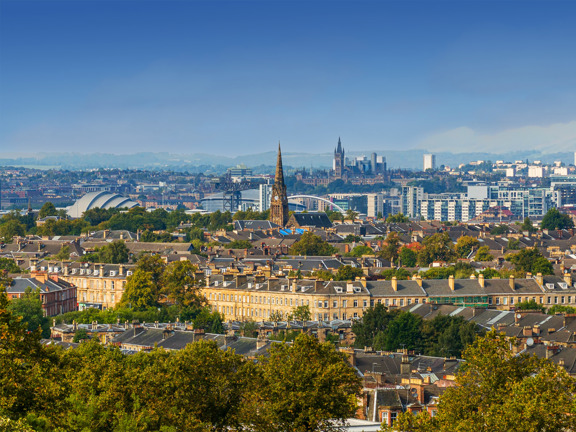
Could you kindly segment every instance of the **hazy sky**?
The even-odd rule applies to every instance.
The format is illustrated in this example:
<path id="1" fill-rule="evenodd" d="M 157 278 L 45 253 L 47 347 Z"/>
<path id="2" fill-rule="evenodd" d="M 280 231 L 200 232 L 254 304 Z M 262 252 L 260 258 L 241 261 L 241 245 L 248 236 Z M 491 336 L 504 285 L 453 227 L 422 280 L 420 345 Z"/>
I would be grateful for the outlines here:
<path id="1" fill-rule="evenodd" d="M 54 151 L 131 153 L 143 150 L 234 155 L 272 150 L 280 139 L 285 151 L 329 152 L 341 136 L 344 147 L 351 150 L 424 148 L 433 151 L 507 151 L 530 147 L 554 151 L 576 150 L 576 1 L 408 1 L 342 1 L 334 0 L 300 1 L 86 0 L 52 1 L 0 0 L 0 153 Z"/>

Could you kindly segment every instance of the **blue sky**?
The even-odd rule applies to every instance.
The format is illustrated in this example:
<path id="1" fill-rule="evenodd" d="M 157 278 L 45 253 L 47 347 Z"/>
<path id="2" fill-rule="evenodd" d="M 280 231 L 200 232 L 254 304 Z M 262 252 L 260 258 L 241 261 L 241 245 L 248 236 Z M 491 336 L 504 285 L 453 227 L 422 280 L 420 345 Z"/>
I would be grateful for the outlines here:
<path id="1" fill-rule="evenodd" d="M 268 151 L 281 139 L 285 151 L 331 152 L 340 136 L 346 149 L 380 151 L 421 148 L 431 151 L 510 151 L 535 148 L 550 152 L 576 150 L 576 25 L 576 3 L 571 1 L 357 1 L 219 1 L 149 1 L 81 0 L 59 1 L 1 0 L 0 5 L 0 149 L 1 153 L 56 151 L 131 153 L 141 151 L 235 155 Z"/>

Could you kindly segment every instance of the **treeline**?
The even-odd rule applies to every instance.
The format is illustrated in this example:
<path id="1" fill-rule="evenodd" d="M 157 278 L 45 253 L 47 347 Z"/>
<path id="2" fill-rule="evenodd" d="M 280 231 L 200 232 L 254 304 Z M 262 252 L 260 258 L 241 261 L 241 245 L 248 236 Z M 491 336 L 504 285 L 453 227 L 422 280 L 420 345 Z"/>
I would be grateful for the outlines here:
<path id="1" fill-rule="evenodd" d="M 34 234 L 42 236 L 71 235 L 80 235 L 85 232 L 108 229 L 113 230 L 127 230 L 135 233 L 141 231 L 146 233 L 146 241 L 166 241 L 169 237 L 155 235 L 152 231 L 164 231 L 171 232 L 183 223 L 191 224 L 191 227 L 183 230 L 185 234 L 192 229 L 208 230 L 213 231 L 219 229 L 231 229 L 232 215 L 229 211 L 223 213 L 219 211 L 206 215 L 197 214 L 189 215 L 182 210 L 177 210 L 169 212 L 161 208 L 150 212 L 141 207 L 130 209 L 106 209 L 96 208 L 86 211 L 81 218 L 72 220 L 68 219 L 64 211 L 56 209 L 52 203 L 46 203 L 39 212 L 38 217 L 54 216 L 61 219 L 49 219 L 40 226 L 36 226 L 36 219 L 31 215 L 13 211 L 3 216 L 0 220 L 0 240 L 10 242 L 14 236 L 23 236 L 27 234 Z"/>
<path id="2" fill-rule="evenodd" d="M 466 347 L 473 343 L 477 336 L 485 333 L 477 324 L 466 321 L 461 317 L 453 317 L 445 315 L 439 315 L 430 320 L 424 320 L 418 315 L 397 309 L 388 310 L 384 305 L 378 304 L 366 311 L 361 319 L 353 324 L 352 329 L 356 337 L 354 345 L 358 348 L 371 347 L 376 350 L 383 351 L 396 351 L 400 349 L 408 349 L 424 355 L 437 356 L 454 356 L 460 358 Z"/>
<path id="3" fill-rule="evenodd" d="M 330 343 L 321 344 L 309 335 L 299 335 L 292 345 L 274 344 L 266 355 L 253 362 L 231 351 L 219 349 L 215 342 L 202 341 L 189 345 L 181 351 L 170 352 L 160 349 L 125 356 L 115 347 L 103 346 L 94 341 L 82 343 L 77 349 L 64 350 L 57 346 L 40 344 L 40 332 L 31 332 L 7 309 L 8 299 L 3 291 L 0 296 L 0 417 L 7 430 L 64 431 L 134 431 L 225 431 L 229 430 L 272 431 L 330 431 L 341 425 L 343 420 L 354 415 L 361 386 L 356 373 Z"/>

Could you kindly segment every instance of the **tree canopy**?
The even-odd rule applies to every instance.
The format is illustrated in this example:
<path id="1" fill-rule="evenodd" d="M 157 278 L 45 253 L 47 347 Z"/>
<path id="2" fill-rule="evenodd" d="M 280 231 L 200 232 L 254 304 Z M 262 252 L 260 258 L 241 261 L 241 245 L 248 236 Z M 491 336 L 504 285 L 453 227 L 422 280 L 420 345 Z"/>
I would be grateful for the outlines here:
<path id="1" fill-rule="evenodd" d="M 545 214 L 542 220 L 541 224 L 541 228 L 550 230 L 561 229 L 568 229 L 574 227 L 574 223 L 572 219 L 566 214 L 560 213 L 557 208 L 552 208 Z"/>
<path id="2" fill-rule="evenodd" d="M 329 256 L 338 252 L 338 250 L 327 242 L 323 240 L 320 236 L 316 235 L 311 232 L 305 232 L 301 237 L 299 241 L 295 242 L 290 249 L 290 253 L 294 255 L 324 256 Z"/>
<path id="3" fill-rule="evenodd" d="M 534 274 L 541 273 L 544 275 L 550 275 L 554 273 L 552 264 L 544 257 L 538 249 L 534 248 L 526 248 L 515 254 L 510 254 L 506 256 L 506 259 L 514 265 L 516 270 L 522 272 L 530 272 Z"/>
<path id="4" fill-rule="evenodd" d="M 456 379 L 457 386 L 446 389 L 445 393 L 441 396 L 437 414 L 432 418 L 426 413 L 415 416 L 409 413 L 400 414 L 393 428 L 397 430 L 419 432 L 446 432 L 467 431 L 490 432 L 528 432 L 549 431 L 560 432 L 576 428 L 576 402 L 575 398 L 576 386 L 574 378 L 570 377 L 563 367 L 558 366 L 548 360 L 525 354 L 516 354 L 511 350 L 514 340 L 492 330 L 484 338 L 479 338 L 465 350 L 463 364 Z"/>

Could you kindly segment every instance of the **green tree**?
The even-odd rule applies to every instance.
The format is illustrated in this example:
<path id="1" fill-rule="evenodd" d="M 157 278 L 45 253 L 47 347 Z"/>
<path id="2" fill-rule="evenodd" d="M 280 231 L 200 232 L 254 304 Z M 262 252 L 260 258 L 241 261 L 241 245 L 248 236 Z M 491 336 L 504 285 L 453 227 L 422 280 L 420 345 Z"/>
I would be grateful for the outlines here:
<path id="1" fill-rule="evenodd" d="M 25 226 L 17 220 L 12 219 L 5 222 L 0 225 L 0 239 L 6 242 L 11 242 L 13 238 L 17 236 L 21 237 L 25 236 L 26 232 Z"/>
<path id="2" fill-rule="evenodd" d="M 290 253 L 294 255 L 324 256 L 329 256 L 338 252 L 338 250 L 325 241 L 323 241 L 321 237 L 310 232 L 305 232 L 301 237 L 299 241 L 295 242 L 290 249 Z"/>
<path id="3" fill-rule="evenodd" d="M 541 224 L 541 228 L 550 230 L 563 229 L 568 229 L 574 227 L 574 223 L 570 217 L 566 214 L 560 213 L 557 208 L 552 208 L 545 214 L 542 220 Z"/>
<path id="4" fill-rule="evenodd" d="M 359 213 L 351 209 L 348 209 L 344 217 L 348 220 L 355 220 L 357 217 Z"/>
<path id="5" fill-rule="evenodd" d="M 533 224 L 529 217 L 526 217 L 520 227 L 521 227 L 522 231 L 526 231 L 529 233 L 533 233 L 537 231 L 537 229 Z"/>
<path id="6" fill-rule="evenodd" d="M 539 304 L 534 300 L 528 300 L 530 301 L 525 301 L 517 303 L 515 306 L 516 310 L 537 310 L 543 312 L 544 312 L 545 308 L 544 306 Z"/>
<path id="7" fill-rule="evenodd" d="M 479 246 L 479 241 L 475 237 L 469 236 L 461 236 L 457 241 L 455 248 L 457 254 L 462 258 L 467 258 L 473 250 Z"/>
<path id="8" fill-rule="evenodd" d="M 88 340 L 89 338 L 88 332 L 83 328 L 79 328 L 74 335 L 73 340 L 74 343 L 79 343 L 83 341 Z"/>
<path id="9" fill-rule="evenodd" d="M 246 240 L 236 240 L 224 245 L 228 249 L 249 249 L 253 248 L 252 244 L 250 241 Z"/>
<path id="10" fill-rule="evenodd" d="M 402 247 L 400 250 L 398 258 L 399 258 L 399 262 L 403 265 L 401 266 L 410 267 L 415 267 L 417 263 L 417 255 L 415 251 L 407 247 Z"/>
<path id="11" fill-rule="evenodd" d="M 19 298 L 12 299 L 9 305 L 9 309 L 17 316 L 22 317 L 22 321 L 27 324 L 28 331 L 35 331 L 40 328 L 42 337 L 46 338 L 50 337 L 50 322 L 48 318 L 44 316 L 44 312 L 42 306 L 42 302 L 39 289 L 34 290 L 30 287 L 27 287 L 21 297 Z"/>
<path id="12" fill-rule="evenodd" d="M 395 426 L 398 430 L 450 432 L 454 431 L 509 432 L 565 431 L 575 429 L 576 423 L 575 382 L 564 369 L 548 360 L 513 352 L 510 347 L 516 342 L 512 339 L 492 331 L 467 348 L 464 355 L 465 362 L 462 366 L 456 380 L 457 386 L 446 389 L 445 393 L 441 396 L 437 415 L 432 418 L 424 416 L 417 419 L 411 414 L 400 415 Z"/>
<path id="13" fill-rule="evenodd" d="M 381 332 L 375 337 L 373 347 L 378 350 L 394 351 L 403 348 L 411 350 L 420 350 L 422 346 L 422 318 L 418 315 L 407 312 L 401 311 L 389 324 L 386 332 Z"/>
<path id="14" fill-rule="evenodd" d="M 71 250 L 69 245 L 63 245 L 58 253 L 59 254 L 54 255 L 54 259 L 59 260 L 66 260 L 70 259 L 70 256 Z"/>
<path id="15" fill-rule="evenodd" d="M 406 223 L 410 222 L 409 218 L 405 216 L 401 213 L 400 213 L 393 215 L 389 215 L 386 220 L 387 223 Z"/>
<path id="16" fill-rule="evenodd" d="M 360 245 L 358 245 L 351 251 L 345 254 L 345 256 L 354 257 L 361 257 L 364 255 L 372 255 L 374 254 L 374 250 L 368 246 Z"/>
<path id="17" fill-rule="evenodd" d="M 384 270 L 380 272 L 379 276 L 384 279 L 387 280 L 391 280 L 393 276 L 394 277 L 395 277 L 399 280 L 407 280 L 411 278 L 411 273 L 407 270 L 403 268 L 390 268 Z"/>
<path id="18" fill-rule="evenodd" d="M 363 240 L 361 236 L 356 235 L 352 234 L 348 234 L 345 238 L 344 236 L 343 242 L 346 243 L 360 242 Z"/>
<path id="19" fill-rule="evenodd" d="M 557 313 L 565 313 L 572 314 L 576 313 L 576 308 L 572 306 L 564 305 L 555 305 L 548 309 L 548 314 L 553 315 Z"/>
<path id="20" fill-rule="evenodd" d="M 143 310 L 150 307 L 155 307 L 158 303 L 159 297 L 158 286 L 154 281 L 153 273 L 137 268 L 132 275 L 127 278 L 124 292 L 119 306 L 130 307 L 137 310 Z"/>
<path id="21" fill-rule="evenodd" d="M 151 273 L 153 281 L 158 291 L 161 289 L 163 275 L 166 268 L 166 264 L 160 255 L 144 255 L 137 261 L 136 269 L 138 269 Z"/>
<path id="22" fill-rule="evenodd" d="M 501 235 L 505 234 L 509 232 L 509 227 L 505 225 L 501 224 L 500 225 L 496 225 L 495 227 L 491 229 L 490 233 L 493 235 Z"/>
<path id="23" fill-rule="evenodd" d="M 247 321 L 245 321 L 240 324 L 240 331 L 242 336 L 247 337 L 257 337 L 259 332 L 258 329 L 259 329 L 258 325 L 255 321 L 251 320 Z"/>
<path id="24" fill-rule="evenodd" d="M 193 321 L 194 328 L 203 329 L 207 332 L 218 334 L 224 334 L 224 328 L 223 324 L 224 320 L 224 316 L 216 311 L 211 311 L 208 307 L 204 307 L 195 317 L 192 321 Z"/>
<path id="25" fill-rule="evenodd" d="M 446 233 L 437 233 L 433 235 L 425 238 L 422 243 L 424 247 L 418 254 L 418 263 L 422 266 L 426 266 L 435 261 L 441 261 L 450 262 L 455 260 L 457 256 L 454 250 L 454 246 L 448 234 Z"/>
<path id="26" fill-rule="evenodd" d="M 280 343 L 271 345 L 268 356 L 262 357 L 258 363 L 258 386 L 251 398 L 247 417 L 254 432 L 267 432 L 272 430 L 280 432 L 297 432 L 336 431 L 343 425 L 346 419 L 353 416 L 356 410 L 356 401 L 361 389 L 360 381 L 355 372 L 347 363 L 343 354 L 336 351 L 332 343 L 319 343 L 312 335 L 300 334 L 291 345 Z"/>
<path id="27" fill-rule="evenodd" d="M 17 419 L 26 417 L 29 413 L 36 413 L 40 416 L 58 410 L 54 402 L 62 399 L 62 387 L 57 383 L 61 373 L 58 369 L 57 351 L 52 347 L 45 347 L 40 343 L 41 333 L 39 327 L 32 331 L 28 331 L 28 325 L 22 321 L 21 317 L 11 311 L 5 290 L 0 289 L 0 412 L 2 416 Z"/>
<path id="28" fill-rule="evenodd" d="M 198 292 L 198 283 L 196 280 L 196 275 L 197 267 L 187 260 L 183 261 L 175 261 L 169 264 L 165 269 L 162 275 L 162 286 L 161 293 L 167 296 L 170 302 L 184 307 L 201 306 L 203 302 Z"/>
<path id="29" fill-rule="evenodd" d="M 127 263 L 129 256 L 129 251 L 124 241 L 122 240 L 117 240 L 99 249 L 98 252 L 99 261 L 105 263 L 112 263 L 116 264 L 123 263 Z"/>
<path id="30" fill-rule="evenodd" d="M 311 319 L 311 314 L 310 309 L 308 305 L 305 305 L 301 306 L 294 307 L 290 315 L 289 320 L 292 321 L 310 321 Z"/>
<path id="31" fill-rule="evenodd" d="M 386 332 L 391 321 L 401 312 L 397 309 L 390 311 L 383 305 L 379 303 L 367 309 L 360 320 L 355 320 L 352 326 L 352 330 L 355 335 L 355 347 L 360 348 L 364 348 L 366 345 L 372 347 L 377 334 L 381 332 Z"/>
<path id="32" fill-rule="evenodd" d="M 387 235 L 386 240 L 381 250 L 378 255 L 383 258 L 390 261 L 393 265 L 397 259 L 399 255 L 400 241 L 398 234 L 394 230 Z"/>
<path id="33" fill-rule="evenodd" d="M 529 272 L 534 274 L 541 273 L 544 275 L 550 275 L 554 273 L 552 265 L 541 253 L 538 249 L 532 248 L 526 248 L 515 254 L 508 254 L 505 259 L 514 264 L 516 270 L 524 273 Z"/>
<path id="34" fill-rule="evenodd" d="M 13 260 L 9 258 L 0 258 L 0 270 L 4 270 L 9 273 L 20 273 L 21 271 L 20 267 Z"/>
<path id="35" fill-rule="evenodd" d="M 476 262 L 477 261 L 484 262 L 488 261 L 492 261 L 494 259 L 493 255 L 490 254 L 490 250 L 488 246 L 481 246 L 478 250 L 474 258 Z"/>
<path id="36" fill-rule="evenodd" d="M 349 265 L 345 265 L 339 267 L 335 276 L 334 275 L 334 280 L 341 281 L 352 281 L 356 279 L 356 277 L 362 277 L 364 274 L 362 269 L 353 267 Z"/>
<path id="37" fill-rule="evenodd" d="M 484 333 L 477 324 L 465 320 L 461 317 L 455 317 L 440 314 L 430 320 L 424 320 L 422 333 L 423 337 L 423 352 L 425 355 L 445 357 L 450 356 L 454 356 L 460 358 L 464 350 L 468 345 L 472 344 L 477 336 Z"/>
<path id="38" fill-rule="evenodd" d="M 41 208 L 38 215 L 38 218 L 42 219 L 48 216 L 56 216 L 57 214 L 57 210 L 54 205 L 54 204 L 50 202 L 46 202 Z"/>

